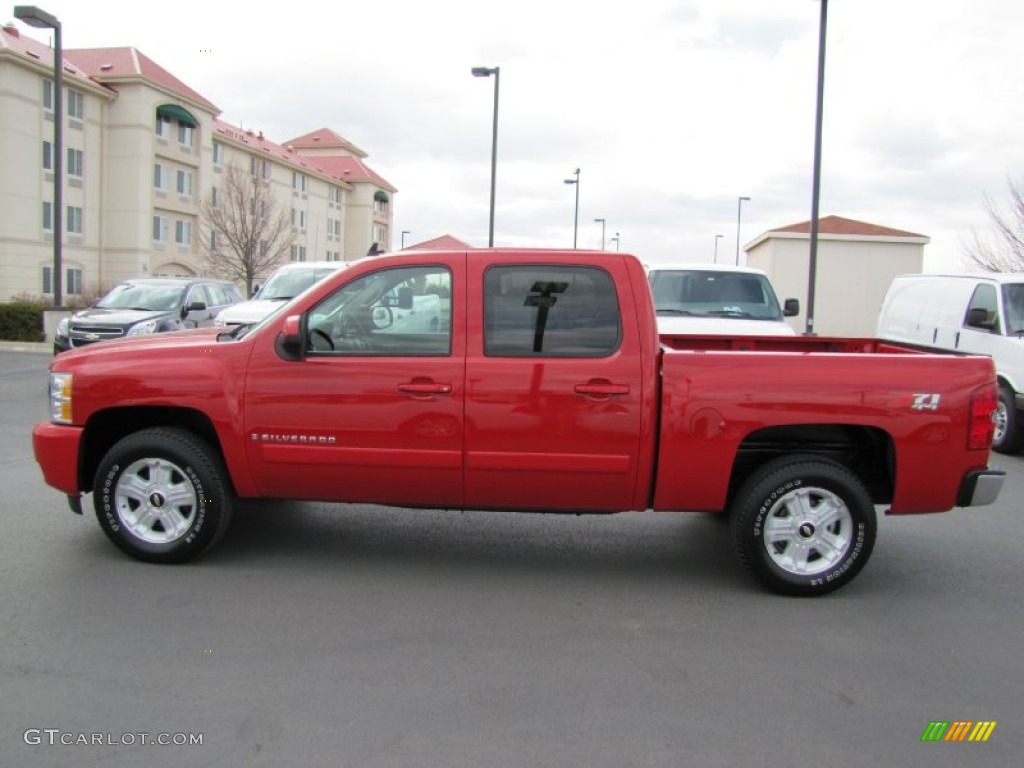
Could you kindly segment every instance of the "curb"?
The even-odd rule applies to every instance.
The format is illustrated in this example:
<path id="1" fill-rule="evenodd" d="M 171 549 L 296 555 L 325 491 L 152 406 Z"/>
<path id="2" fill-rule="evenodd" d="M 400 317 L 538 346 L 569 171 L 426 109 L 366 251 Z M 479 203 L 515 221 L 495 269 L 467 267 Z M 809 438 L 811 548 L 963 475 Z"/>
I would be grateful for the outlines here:
<path id="1" fill-rule="evenodd" d="M 31 342 L 9 341 L 0 341 L 0 351 L 5 351 L 26 352 L 40 354 L 53 354 L 53 343 L 41 342 L 35 343 Z"/>

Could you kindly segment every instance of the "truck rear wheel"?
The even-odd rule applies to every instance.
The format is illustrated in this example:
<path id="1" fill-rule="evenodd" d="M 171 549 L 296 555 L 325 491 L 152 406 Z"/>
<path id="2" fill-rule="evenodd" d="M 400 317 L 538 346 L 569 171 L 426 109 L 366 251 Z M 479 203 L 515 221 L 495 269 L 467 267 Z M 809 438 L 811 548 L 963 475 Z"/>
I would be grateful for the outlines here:
<path id="1" fill-rule="evenodd" d="M 766 587 L 780 594 L 817 597 L 849 583 L 866 564 L 873 548 L 877 526 L 874 507 L 866 488 L 854 474 L 835 462 L 804 455 L 773 460 L 751 475 L 737 493 L 732 510 L 735 543 L 739 557 L 751 574 Z"/>
<path id="2" fill-rule="evenodd" d="M 203 441 L 190 432 L 174 428 L 149 428 L 125 437 L 110 449 L 99 464 L 94 482 L 93 503 L 101 527 L 114 544 L 126 553 L 144 561 L 164 563 L 182 562 L 200 555 L 216 543 L 227 529 L 231 515 L 231 496 L 221 458 Z"/>
<path id="3" fill-rule="evenodd" d="M 1019 452 L 1024 442 L 1024 432 L 1021 428 L 1019 416 L 1016 408 L 1014 392 L 1007 385 L 1000 385 L 992 448 L 995 451 L 1006 454 L 1013 454 Z"/>

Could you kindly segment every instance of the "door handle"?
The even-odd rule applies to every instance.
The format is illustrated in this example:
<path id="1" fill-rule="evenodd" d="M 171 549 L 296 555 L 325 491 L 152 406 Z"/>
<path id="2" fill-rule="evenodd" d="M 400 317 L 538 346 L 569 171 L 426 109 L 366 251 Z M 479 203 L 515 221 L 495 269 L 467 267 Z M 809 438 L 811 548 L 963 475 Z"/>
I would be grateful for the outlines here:
<path id="1" fill-rule="evenodd" d="M 429 381 L 414 381 L 398 385 L 398 390 L 405 394 L 418 395 L 451 394 L 453 385 L 444 383 L 437 383 Z"/>
<path id="2" fill-rule="evenodd" d="M 573 388 L 577 394 L 589 396 L 599 396 L 626 395 L 630 393 L 630 388 L 628 385 L 616 384 L 609 382 L 592 382 L 585 384 L 578 384 Z"/>

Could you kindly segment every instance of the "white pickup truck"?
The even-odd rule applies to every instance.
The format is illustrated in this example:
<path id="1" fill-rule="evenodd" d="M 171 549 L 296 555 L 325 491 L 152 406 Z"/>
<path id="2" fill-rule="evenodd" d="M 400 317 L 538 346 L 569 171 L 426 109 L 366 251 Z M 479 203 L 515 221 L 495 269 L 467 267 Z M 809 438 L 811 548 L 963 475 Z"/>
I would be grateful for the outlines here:
<path id="1" fill-rule="evenodd" d="M 659 334 L 791 336 L 796 332 L 783 318 L 799 315 L 799 301 L 794 298 L 787 299 L 781 307 L 766 273 L 753 268 L 703 263 L 667 263 L 648 267 L 648 277 L 656 308 Z"/>

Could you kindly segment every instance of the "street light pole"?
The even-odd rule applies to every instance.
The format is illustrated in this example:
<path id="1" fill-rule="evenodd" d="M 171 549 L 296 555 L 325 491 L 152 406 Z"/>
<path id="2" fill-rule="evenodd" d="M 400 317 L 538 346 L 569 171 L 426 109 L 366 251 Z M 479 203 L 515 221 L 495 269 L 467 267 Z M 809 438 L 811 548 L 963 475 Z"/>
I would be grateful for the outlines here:
<path id="1" fill-rule="evenodd" d="M 601 238 L 601 251 L 605 250 L 605 230 L 606 220 L 603 218 L 595 218 L 594 221 L 601 224 L 601 229 L 602 233 Z"/>
<path id="2" fill-rule="evenodd" d="M 35 6 L 14 6 L 14 14 L 16 18 L 33 27 L 40 28 L 52 28 L 54 32 L 54 150 L 53 165 L 54 175 L 53 238 L 53 262 L 51 279 L 54 296 L 54 308 L 60 308 L 63 302 L 62 281 L 63 195 L 63 106 L 62 83 L 63 62 L 61 24 L 55 16 Z"/>
<path id="3" fill-rule="evenodd" d="M 402 230 L 401 233 L 401 248 L 403 251 L 405 247 L 404 242 L 405 244 L 405 236 L 411 232 L 407 230 Z"/>
<path id="4" fill-rule="evenodd" d="M 817 84 L 817 92 L 812 197 L 812 209 L 810 227 L 810 244 L 808 278 L 808 295 L 806 313 L 805 332 L 808 336 L 814 334 L 814 307 L 819 224 L 819 210 L 822 140 L 826 30 L 827 16 L 827 0 L 821 0 Z"/>
<path id="5" fill-rule="evenodd" d="M 719 239 L 725 238 L 723 234 L 716 234 L 714 244 L 714 263 L 717 263 L 718 243 Z"/>
<path id="6" fill-rule="evenodd" d="M 615 251 L 619 251 L 620 234 L 617 231 L 614 236 L 610 240 L 615 243 Z"/>
<path id="7" fill-rule="evenodd" d="M 494 227 L 496 183 L 496 162 L 498 118 L 500 67 L 475 67 L 470 71 L 474 77 L 487 77 L 494 76 L 494 88 L 492 134 L 491 170 L 490 191 L 489 229 L 488 247 L 494 247 Z"/>
<path id="8" fill-rule="evenodd" d="M 575 185 L 575 202 L 574 225 L 573 249 L 577 248 L 578 221 L 579 205 L 579 190 L 580 168 L 576 168 L 573 172 L 575 179 L 565 179 L 564 184 Z"/>
<path id="9" fill-rule="evenodd" d="M 738 198 L 737 221 L 736 250 L 736 260 L 735 262 L 738 267 L 739 264 L 740 238 L 740 231 L 741 215 L 742 203 L 745 201 L 750 201 L 751 197 L 741 196 Z"/>

